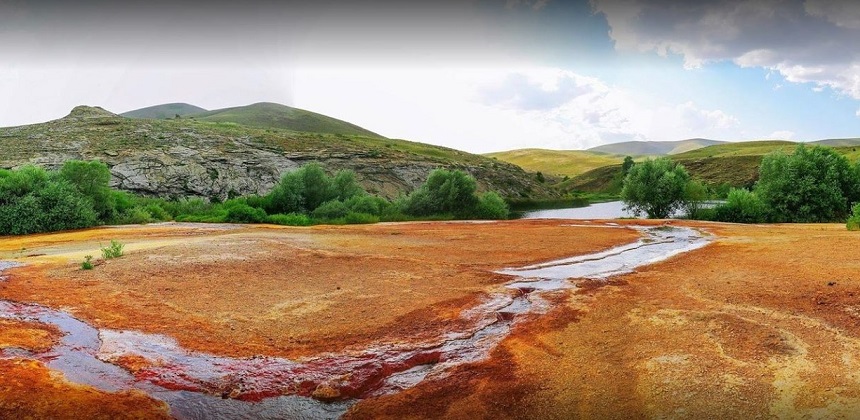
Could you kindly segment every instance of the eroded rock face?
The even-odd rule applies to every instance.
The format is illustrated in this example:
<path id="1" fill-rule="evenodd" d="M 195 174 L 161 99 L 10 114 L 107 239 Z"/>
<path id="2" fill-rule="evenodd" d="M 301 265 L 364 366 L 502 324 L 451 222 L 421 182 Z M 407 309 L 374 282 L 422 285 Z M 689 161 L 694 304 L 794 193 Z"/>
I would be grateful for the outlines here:
<path id="1" fill-rule="evenodd" d="M 130 120 L 97 108 L 76 107 L 68 117 L 46 123 L 20 127 L 0 128 L 0 167 L 12 168 L 30 164 L 56 170 L 66 161 L 74 159 L 103 161 L 111 168 L 113 187 L 142 195 L 172 198 L 192 196 L 223 199 L 233 196 L 268 193 L 285 173 L 310 162 L 319 162 L 329 173 L 344 169 L 354 170 L 360 183 L 370 192 L 391 198 L 408 193 L 424 182 L 431 171 L 437 168 L 462 169 L 476 177 L 480 190 L 494 190 L 509 198 L 553 196 L 550 191 L 517 166 L 471 155 L 467 159 L 455 160 L 386 149 L 383 144 L 355 142 L 347 138 L 229 126 L 189 121 Z"/>

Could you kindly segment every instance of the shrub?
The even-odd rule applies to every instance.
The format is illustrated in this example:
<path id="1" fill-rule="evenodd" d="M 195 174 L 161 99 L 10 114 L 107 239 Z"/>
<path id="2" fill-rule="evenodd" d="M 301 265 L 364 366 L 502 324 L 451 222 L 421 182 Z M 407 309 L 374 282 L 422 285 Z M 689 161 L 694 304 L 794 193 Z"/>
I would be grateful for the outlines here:
<path id="1" fill-rule="evenodd" d="M 161 207 L 161 205 L 155 202 L 148 204 L 143 209 L 150 214 L 151 218 L 155 221 L 164 221 L 171 220 L 172 218 L 171 214 Z"/>
<path id="2" fill-rule="evenodd" d="M 350 212 L 346 205 L 342 202 L 337 200 L 332 200 L 323 204 L 313 211 L 312 216 L 318 219 L 335 219 L 344 217 Z"/>
<path id="3" fill-rule="evenodd" d="M 509 208 L 506 202 L 495 192 L 488 192 L 481 195 L 473 216 L 479 219 L 497 219 L 495 220 L 506 219 L 509 217 Z"/>
<path id="4" fill-rule="evenodd" d="M 348 224 L 368 224 L 377 223 L 380 221 L 379 217 L 371 214 L 351 212 L 345 216 L 344 221 Z"/>
<path id="5" fill-rule="evenodd" d="M 462 217 L 467 217 L 474 212 L 479 200 L 476 194 L 477 185 L 474 178 L 462 171 L 454 170 L 437 169 L 431 172 L 426 182 L 410 196 L 405 209 L 407 214 L 419 216 L 426 216 L 444 214 L 451 214 Z"/>
<path id="6" fill-rule="evenodd" d="M 145 209 L 140 207 L 135 207 L 125 211 L 121 214 L 115 219 L 116 223 L 121 224 L 142 224 L 151 223 L 155 221 L 151 214 Z"/>
<path id="7" fill-rule="evenodd" d="M 682 206 L 688 218 L 693 219 L 700 219 L 703 217 L 698 214 L 703 210 L 702 205 L 704 201 L 708 199 L 708 189 L 701 181 L 695 180 L 691 180 L 685 185 L 684 192 L 684 196 L 682 202 Z"/>
<path id="8" fill-rule="evenodd" d="M 849 211 L 849 203 L 860 201 L 860 176 L 855 168 L 851 167 L 846 157 L 827 147 L 817 146 L 810 148 L 800 144 L 792 155 L 776 152 L 765 156 L 760 167 L 760 176 L 755 191 L 769 208 L 775 222 L 822 222 L 844 220 Z"/>
<path id="9" fill-rule="evenodd" d="M 111 240 L 110 246 L 101 248 L 102 257 L 107 260 L 108 259 L 118 258 L 122 256 L 123 252 L 124 244 L 114 240 Z"/>
<path id="10" fill-rule="evenodd" d="M 85 270 L 92 270 L 94 267 L 92 260 L 93 259 L 92 255 L 85 255 L 84 260 L 81 264 L 81 268 Z"/>
<path id="11" fill-rule="evenodd" d="M 288 214 L 279 214 L 271 215 L 267 218 L 267 222 L 274 224 L 290 226 L 308 226 L 312 224 L 312 220 L 308 216 L 304 214 L 294 213 Z"/>
<path id="12" fill-rule="evenodd" d="M 668 218 L 683 204 L 685 188 L 689 180 L 689 176 L 683 166 L 674 162 L 668 158 L 660 158 L 654 160 L 648 159 L 631 167 L 623 182 L 621 197 L 625 204 L 626 209 L 630 210 L 636 215 L 646 213 L 649 218 Z"/>
<path id="13" fill-rule="evenodd" d="M 732 189 L 728 194 L 726 202 L 716 207 L 714 211 L 714 219 L 718 221 L 742 223 L 758 223 L 765 222 L 768 217 L 768 209 L 764 202 L 754 193 L 744 189 Z"/>
<path id="14" fill-rule="evenodd" d="M 369 214 L 379 216 L 391 206 L 391 203 L 383 198 L 366 194 L 354 196 L 346 201 L 344 203 L 348 209 L 352 212 Z"/>
<path id="15" fill-rule="evenodd" d="M 860 230 L 860 203 L 853 205 L 852 211 L 852 215 L 848 219 L 846 225 L 847 229 L 851 231 L 856 231 Z"/>
<path id="16" fill-rule="evenodd" d="M 226 210 L 226 214 L 225 221 L 231 223 L 263 223 L 268 219 L 265 210 L 252 207 L 240 201 L 229 201 L 223 205 Z"/>
<path id="17" fill-rule="evenodd" d="M 116 198 L 109 186 L 111 176 L 109 168 L 104 163 L 97 161 L 86 161 L 72 160 L 64 163 L 57 176 L 67 181 L 84 196 L 91 200 L 94 209 L 100 221 L 105 222 L 112 220 L 116 214 Z"/>

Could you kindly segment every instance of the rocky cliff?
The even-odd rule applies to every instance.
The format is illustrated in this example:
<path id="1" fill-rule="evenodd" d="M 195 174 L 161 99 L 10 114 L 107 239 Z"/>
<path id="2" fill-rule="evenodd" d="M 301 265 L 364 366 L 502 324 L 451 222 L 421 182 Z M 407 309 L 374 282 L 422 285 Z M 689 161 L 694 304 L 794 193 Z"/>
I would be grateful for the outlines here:
<path id="1" fill-rule="evenodd" d="M 32 163 L 52 170 L 69 159 L 101 160 L 111 168 L 113 187 L 148 196 L 173 197 L 199 196 L 208 198 L 267 193 L 284 173 L 312 161 L 319 162 L 329 171 L 351 168 L 368 191 L 392 198 L 411 191 L 425 180 L 431 170 L 440 167 L 465 170 L 477 178 L 481 190 L 494 190 L 509 198 L 532 198 L 551 197 L 554 193 L 517 166 L 451 149 L 404 141 L 357 136 L 305 133 L 274 129 L 252 128 L 230 123 L 215 123 L 186 120 L 137 120 L 125 118 L 95 107 L 77 107 L 67 117 L 47 123 L 0 129 L 0 167 L 13 168 Z"/>

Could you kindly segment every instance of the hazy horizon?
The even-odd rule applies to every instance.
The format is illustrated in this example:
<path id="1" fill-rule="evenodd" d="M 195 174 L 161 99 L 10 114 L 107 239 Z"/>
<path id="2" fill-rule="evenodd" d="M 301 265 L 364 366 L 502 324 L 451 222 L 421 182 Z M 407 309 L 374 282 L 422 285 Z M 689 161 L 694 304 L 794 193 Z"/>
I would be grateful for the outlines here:
<path id="1" fill-rule="evenodd" d="M 305 109 L 353 123 L 385 136 L 435 144 L 478 153 L 520 148 L 581 149 L 629 140 L 671 141 L 692 138 L 723 140 L 783 139 L 801 141 L 860 136 L 860 52 L 852 46 L 860 33 L 860 5 L 846 1 L 820 0 L 713 1 L 695 4 L 662 0 L 600 0 L 569 2 L 546 0 L 463 0 L 415 4 L 391 1 L 325 2 L 306 3 L 269 1 L 188 3 L 170 2 L 0 2 L 0 87 L 5 99 L 0 105 L 0 126 L 26 125 L 61 118 L 77 105 L 100 106 L 116 114 L 164 103 L 183 102 L 209 109 L 273 102 Z"/>

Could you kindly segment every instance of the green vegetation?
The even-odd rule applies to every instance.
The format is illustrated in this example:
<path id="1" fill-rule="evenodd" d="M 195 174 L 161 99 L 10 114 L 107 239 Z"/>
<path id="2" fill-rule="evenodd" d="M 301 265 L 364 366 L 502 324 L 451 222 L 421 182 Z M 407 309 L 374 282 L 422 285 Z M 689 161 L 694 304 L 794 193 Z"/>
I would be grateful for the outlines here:
<path id="1" fill-rule="evenodd" d="M 757 194 L 744 189 L 732 189 L 728 194 L 726 202 L 716 207 L 714 210 L 713 220 L 726 222 L 747 223 L 759 223 L 767 221 L 768 215 L 768 207 Z"/>
<path id="2" fill-rule="evenodd" d="M 438 169 L 432 172 L 425 184 L 412 193 L 393 202 L 366 192 L 357 181 L 354 172 L 343 170 L 329 177 L 319 164 L 312 163 L 286 174 L 270 193 L 264 196 L 249 196 L 230 199 L 222 203 L 208 202 L 199 198 L 184 198 L 177 200 L 138 197 L 108 188 L 110 177 L 106 164 L 98 162 L 69 161 L 58 171 L 49 172 L 31 165 L 15 171 L 0 171 L 0 234 L 23 234 L 80 228 L 103 224 L 128 224 L 172 220 L 189 222 L 232 223 L 272 223 L 286 225 L 305 226 L 318 223 L 346 224 L 423 219 L 506 219 L 509 215 L 509 207 L 496 192 L 477 193 L 477 184 L 474 178 L 462 171 Z M 105 260 L 122 255 L 123 244 L 114 241 L 101 251 Z"/>
<path id="3" fill-rule="evenodd" d="M 207 110 L 187 103 L 172 103 L 153 106 L 135 110 L 120 114 L 122 116 L 130 118 L 147 119 L 169 119 L 178 116 L 182 117 L 207 112 Z"/>
<path id="4" fill-rule="evenodd" d="M 860 230 L 860 203 L 853 205 L 851 216 L 848 219 L 846 225 L 847 229 L 851 231 L 856 231 Z"/>
<path id="5" fill-rule="evenodd" d="M 632 141 L 601 145 L 587 150 L 593 152 L 621 155 L 621 156 L 628 155 L 642 157 L 655 157 L 659 156 L 672 155 L 709 146 L 724 143 L 724 142 L 713 140 L 697 138 L 677 141 Z"/>
<path id="6" fill-rule="evenodd" d="M 648 159 L 633 166 L 624 180 L 621 196 L 626 208 L 636 215 L 646 213 L 649 218 L 667 218 L 683 205 L 685 189 L 690 177 L 684 168 L 668 158 Z"/>
<path id="7" fill-rule="evenodd" d="M 765 156 L 760 167 L 759 180 L 752 191 L 745 189 L 730 189 L 725 202 L 713 209 L 702 209 L 701 204 L 715 193 L 699 180 L 691 180 L 683 166 L 667 158 L 648 160 L 633 166 L 624 180 L 622 195 L 625 204 L 637 215 L 644 211 L 650 217 L 665 218 L 681 207 L 685 208 L 688 218 L 747 223 L 774 222 L 830 222 L 844 220 L 849 215 L 850 205 L 854 204 L 854 223 L 849 218 L 848 229 L 855 227 L 860 220 L 856 203 L 860 202 L 860 164 L 851 165 L 845 156 L 828 147 L 819 146 L 807 147 L 801 144 L 790 155 L 778 150 Z"/>
<path id="8" fill-rule="evenodd" d="M 112 259 L 121 257 L 123 254 L 124 244 L 114 240 L 111 240 L 110 245 L 106 247 L 100 248 L 103 259 Z"/>
<path id="9" fill-rule="evenodd" d="M 760 168 L 760 179 L 754 190 L 767 205 L 770 213 L 770 220 L 777 222 L 828 222 L 844 220 L 848 214 L 851 204 L 860 200 L 860 178 L 857 168 L 853 168 L 846 158 L 830 148 L 819 146 L 808 148 L 799 144 L 792 155 L 781 152 L 772 153 L 765 157 Z"/>
<path id="10" fill-rule="evenodd" d="M 92 262 L 93 256 L 91 255 L 85 255 L 84 260 L 81 264 L 81 268 L 84 270 L 91 270 L 94 268 L 94 264 Z"/>

